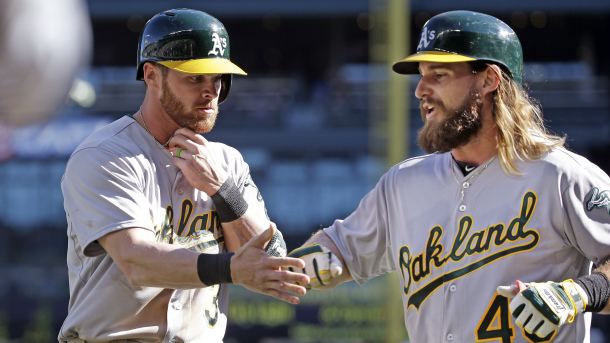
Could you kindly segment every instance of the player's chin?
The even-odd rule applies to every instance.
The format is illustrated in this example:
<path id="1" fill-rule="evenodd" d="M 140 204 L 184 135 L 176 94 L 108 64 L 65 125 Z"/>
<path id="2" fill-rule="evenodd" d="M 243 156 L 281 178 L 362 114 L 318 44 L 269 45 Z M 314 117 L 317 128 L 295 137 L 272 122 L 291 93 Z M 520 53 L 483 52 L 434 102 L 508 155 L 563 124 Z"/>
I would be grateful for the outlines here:
<path id="1" fill-rule="evenodd" d="M 214 118 L 210 118 L 203 120 L 198 121 L 189 126 L 190 129 L 195 132 L 199 134 L 205 134 L 211 132 L 215 125 L 215 115 Z"/>
<path id="2" fill-rule="evenodd" d="M 187 127 L 193 131 L 197 133 L 202 134 L 208 133 L 214 128 L 217 116 L 217 112 L 215 111 L 210 113 L 191 113 L 190 119 L 185 122 L 183 126 Z"/>

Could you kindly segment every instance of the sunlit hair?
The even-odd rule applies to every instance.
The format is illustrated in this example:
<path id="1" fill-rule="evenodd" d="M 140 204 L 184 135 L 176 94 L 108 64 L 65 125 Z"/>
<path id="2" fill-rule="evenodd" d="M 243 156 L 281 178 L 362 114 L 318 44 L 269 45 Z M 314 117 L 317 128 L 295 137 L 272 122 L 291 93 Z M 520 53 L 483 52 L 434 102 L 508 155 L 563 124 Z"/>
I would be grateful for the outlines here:
<path id="1" fill-rule="evenodd" d="M 504 171 L 510 174 L 517 175 L 521 174 L 517 168 L 517 161 L 526 161 L 539 159 L 553 148 L 564 146 L 565 137 L 560 137 L 548 132 L 544 124 L 542 110 L 537 101 L 529 96 L 526 91 L 502 70 L 500 83 L 494 95 L 493 106 L 493 115 L 498 131 L 497 139 L 498 151 L 498 158 Z"/>

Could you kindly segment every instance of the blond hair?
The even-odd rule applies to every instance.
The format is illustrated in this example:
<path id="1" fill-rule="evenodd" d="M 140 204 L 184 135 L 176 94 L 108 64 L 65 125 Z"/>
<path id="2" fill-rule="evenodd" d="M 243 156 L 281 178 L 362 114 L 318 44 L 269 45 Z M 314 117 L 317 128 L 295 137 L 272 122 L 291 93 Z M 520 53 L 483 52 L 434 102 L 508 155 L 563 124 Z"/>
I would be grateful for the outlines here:
<path id="1" fill-rule="evenodd" d="M 565 143 L 565 138 L 549 133 L 544 125 L 542 111 L 537 101 L 530 97 L 525 90 L 502 70 L 500 84 L 494 96 L 494 104 L 493 115 L 498 131 L 497 137 L 498 153 L 498 158 L 504 171 L 515 176 L 520 174 L 517 168 L 517 161 L 532 160 L 538 159 L 544 154 L 557 147 L 563 147 Z"/>

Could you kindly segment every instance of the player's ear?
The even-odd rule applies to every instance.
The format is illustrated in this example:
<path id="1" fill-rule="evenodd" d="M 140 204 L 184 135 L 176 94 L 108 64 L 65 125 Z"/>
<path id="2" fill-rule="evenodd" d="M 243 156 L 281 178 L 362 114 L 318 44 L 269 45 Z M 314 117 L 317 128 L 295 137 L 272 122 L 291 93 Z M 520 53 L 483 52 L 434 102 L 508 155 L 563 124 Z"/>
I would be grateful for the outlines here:
<path id="1" fill-rule="evenodd" d="M 483 95 L 493 93 L 498 89 L 501 78 L 502 72 L 499 66 L 494 64 L 488 64 L 486 68 L 481 72 L 483 79 L 483 86 L 481 90 Z"/>
<path id="2" fill-rule="evenodd" d="M 146 62 L 143 66 L 143 78 L 148 88 L 160 88 L 162 83 L 162 76 L 163 78 L 162 72 L 159 67 L 154 64 L 150 62 Z"/>

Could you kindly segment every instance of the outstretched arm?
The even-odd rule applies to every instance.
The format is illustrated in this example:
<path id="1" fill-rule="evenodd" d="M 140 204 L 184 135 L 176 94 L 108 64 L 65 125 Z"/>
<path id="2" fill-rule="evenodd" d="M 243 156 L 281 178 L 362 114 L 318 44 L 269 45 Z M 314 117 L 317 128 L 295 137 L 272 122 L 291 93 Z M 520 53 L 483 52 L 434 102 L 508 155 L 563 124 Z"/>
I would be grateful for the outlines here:
<path id="1" fill-rule="evenodd" d="M 316 233 L 300 247 L 294 250 L 287 255 L 290 257 L 296 257 L 302 259 L 305 264 L 301 271 L 310 277 L 311 283 L 307 286 L 316 289 L 320 289 L 331 288 L 352 279 L 349 271 L 339 250 L 333 241 L 324 231 L 321 230 Z M 292 266 L 289 270 L 294 270 Z"/>
<path id="2" fill-rule="evenodd" d="M 139 228 L 130 228 L 111 233 L 98 240 L 100 244 L 115 262 L 133 286 L 144 286 L 170 288 L 198 288 L 220 283 L 235 283 L 257 292 L 272 296 L 284 301 L 295 304 L 299 302 L 299 296 L 303 296 L 306 290 L 302 285 L 309 283 L 309 277 L 300 273 L 281 270 L 283 268 L 293 268 L 297 270 L 304 267 L 303 261 L 295 258 L 268 256 L 263 247 L 271 238 L 276 229 L 269 228 L 246 243 L 236 253 L 212 254 L 202 254 L 172 245 L 156 242 L 154 235 L 151 231 Z"/>

